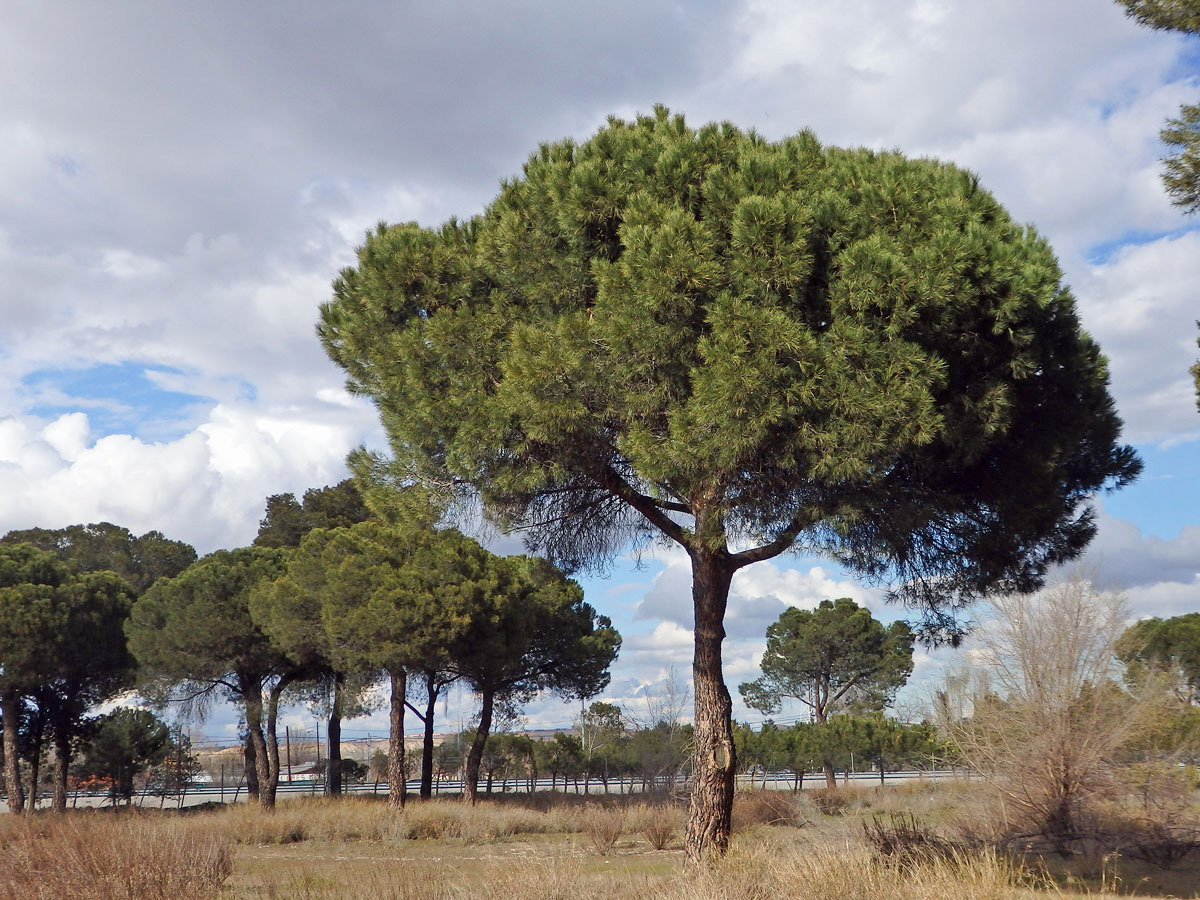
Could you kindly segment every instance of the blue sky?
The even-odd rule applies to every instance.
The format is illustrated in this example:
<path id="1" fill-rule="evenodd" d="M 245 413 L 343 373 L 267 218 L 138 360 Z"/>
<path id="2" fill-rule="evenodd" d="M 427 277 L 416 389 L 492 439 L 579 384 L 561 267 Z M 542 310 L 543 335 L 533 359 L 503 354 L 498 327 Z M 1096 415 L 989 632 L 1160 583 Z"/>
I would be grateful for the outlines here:
<path id="1" fill-rule="evenodd" d="M 106 520 L 191 541 L 203 552 L 249 542 L 268 494 L 330 484 L 344 477 L 347 450 L 382 440 L 371 405 L 350 397 L 313 336 L 316 308 L 366 230 L 379 220 L 436 223 L 477 213 L 541 140 L 589 136 L 610 113 L 629 116 L 662 101 L 695 124 L 725 118 L 775 139 L 810 126 L 825 143 L 879 147 L 948 159 L 973 170 L 1019 220 L 1033 223 L 1054 245 L 1085 324 L 1110 358 L 1113 394 L 1147 469 L 1137 485 L 1103 499 L 1093 558 L 1108 583 L 1124 588 L 1138 615 L 1200 610 L 1200 481 L 1196 478 L 1200 419 L 1187 369 L 1197 358 L 1200 223 L 1171 208 L 1158 182 L 1158 129 L 1182 104 L 1200 98 L 1200 41 L 1138 28 L 1112 0 L 873 0 L 747 0 L 685 4 L 620 0 L 597 8 L 536 0 L 516 6 L 469 1 L 432 5 L 354 2 L 333 6 L 220 2 L 190 6 L 134 1 L 115 5 L 12 3 L 0 43 L 0 250 L 0 530 Z M 666 550 L 584 581 L 590 602 L 617 622 L 627 639 L 607 697 L 639 709 L 674 670 L 685 677 L 690 657 L 687 571 L 678 553 Z M 854 583 L 825 562 L 791 559 L 759 564 L 738 577 L 730 604 L 727 675 L 731 685 L 754 676 L 764 628 L 786 606 L 849 594 L 889 617 L 877 590 Z M 545 699 L 528 707 L 533 724 L 569 722 L 571 710 Z M 214 736 L 229 736 L 235 716 L 224 709 L 203 727 Z M 920 655 L 916 680 L 933 677 L 945 655 Z M 377 714 L 350 726 L 351 733 L 383 730 Z M 312 718 L 298 708 L 287 713 L 298 728 Z"/>

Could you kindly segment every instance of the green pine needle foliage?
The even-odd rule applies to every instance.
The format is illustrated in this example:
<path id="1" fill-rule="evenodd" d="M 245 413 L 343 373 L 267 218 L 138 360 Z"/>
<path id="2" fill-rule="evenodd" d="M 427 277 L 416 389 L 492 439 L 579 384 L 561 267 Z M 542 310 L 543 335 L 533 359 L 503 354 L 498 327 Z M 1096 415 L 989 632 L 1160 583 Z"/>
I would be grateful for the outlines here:
<path id="1" fill-rule="evenodd" d="M 971 173 L 939 161 L 823 145 L 808 131 L 773 143 L 723 122 L 694 128 L 662 108 L 632 121 L 612 119 L 591 139 L 543 144 L 480 216 L 431 228 L 381 225 L 367 236 L 355 266 L 340 273 L 318 329 L 330 356 L 346 369 L 352 389 L 375 400 L 391 442 L 397 477 L 448 495 L 479 497 L 501 525 L 525 527 L 532 546 L 567 568 L 602 564 L 631 541 L 665 535 L 694 551 L 763 546 L 761 558 L 794 546 L 832 555 L 864 576 L 891 579 L 898 593 L 934 615 L 987 589 L 1032 589 L 1050 564 L 1078 555 L 1095 530 L 1087 499 L 1097 490 L 1127 483 L 1140 469 L 1132 450 L 1122 445 L 1100 350 L 1083 331 L 1050 246 L 1032 229 L 1014 222 Z"/>

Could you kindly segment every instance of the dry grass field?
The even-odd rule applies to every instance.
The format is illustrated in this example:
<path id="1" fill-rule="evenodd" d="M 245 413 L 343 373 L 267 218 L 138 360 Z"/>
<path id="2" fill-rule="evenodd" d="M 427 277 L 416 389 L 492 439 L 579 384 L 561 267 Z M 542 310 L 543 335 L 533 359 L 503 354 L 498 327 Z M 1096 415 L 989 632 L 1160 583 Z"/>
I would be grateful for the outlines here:
<path id="1" fill-rule="evenodd" d="M 917 784 L 905 787 L 849 789 L 832 798 L 814 790 L 798 795 L 763 792 L 740 795 L 735 810 L 735 840 L 728 857 L 699 872 L 685 865 L 680 843 L 684 809 L 630 798 L 512 798 L 469 809 L 454 801 L 413 802 L 402 813 L 391 813 L 382 802 L 366 799 L 285 801 L 271 817 L 245 805 L 184 813 L 81 811 L 66 816 L 0 817 L 0 900 L 458 900 L 465 897 L 486 900 L 714 900 L 997 900 L 1068 896 L 1200 897 L 1200 854 L 1194 853 L 1171 871 L 1099 851 L 1070 858 L 1002 857 L 993 852 L 961 849 L 883 859 L 864 834 L 864 827 L 900 814 L 951 837 L 978 811 L 974 786 Z"/>

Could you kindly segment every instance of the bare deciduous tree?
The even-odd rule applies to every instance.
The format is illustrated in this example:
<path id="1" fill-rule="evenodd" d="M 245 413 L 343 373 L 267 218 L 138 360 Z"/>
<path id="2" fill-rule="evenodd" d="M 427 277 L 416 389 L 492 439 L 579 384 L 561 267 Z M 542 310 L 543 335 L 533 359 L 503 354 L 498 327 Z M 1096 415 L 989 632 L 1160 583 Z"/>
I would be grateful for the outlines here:
<path id="1" fill-rule="evenodd" d="M 1129 694 L 1119 683 L 1120 665 L 1114 654 L 1115 643 L 1127 624 L 1127 608 L 1122 595 L 1097 591 L 1089 580 L 1076 576 L 1061 580 L 1034 596 L 1006 596 L 991 601 L 994 614 L 982 623 L 970 656 L 987 677 L 973 681 L 987 687 L 971 696 L 969 714 L 945 721 L 947 734 L 964 760 L 996 787 L 1003 802 L 1007 829 L 1045 836 L 1058 850 L 1065 850 L 1084 833 L 1088 803 L 1102 795 L 1111 784 L 1121 751 L 1157 713 L 1157 704 Z M 946 703 L 942 710 L 949 713 L 955 704 Z"/>

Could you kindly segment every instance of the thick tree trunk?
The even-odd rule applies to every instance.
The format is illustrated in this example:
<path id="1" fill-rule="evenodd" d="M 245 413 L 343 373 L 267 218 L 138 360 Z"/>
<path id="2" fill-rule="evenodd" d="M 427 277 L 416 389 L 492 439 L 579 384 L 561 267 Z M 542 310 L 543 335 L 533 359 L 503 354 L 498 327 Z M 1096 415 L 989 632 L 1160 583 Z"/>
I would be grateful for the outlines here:
<path id="1" fill-rule="evenodd" d="M 275 804 L 275 793 L 271 775 L 271 767 L 269 751 L 263 729 L 263 702 L 261 686 L 256 681 L 245 688 L 246 719 L 250 741 L 254 749 L 254 761 L 258 782 L 260 810 L 273 811 Z"/>
<path id="2" fill-rule="evenodd" d="M 67 790 L 68 774 L 71 757 L 70 747 L 71 743 L 69 731 L 61 722 L 55 729 L 54 741 L 55 761 L 53 808 L 56 812 L 65 812 L 67 807 Z"/>
<path id="3" fill-rule="evenodd" d="M 467 758 L 464 785 L 464 801 L 472 806 L 476 803 L 480 768 L 484 749 L 490 730 L 492 722 L 494 706 L 494 693 L 485 691 L 482 695 L 482 702 L 479 726 Z"/>
<path id="4" fill-rule="evenodd" d="M 422 750 L 423 749 L 420 791 L 421 799 L 429 799 L 432 793 L 434 741 L 434 720 L 436 704 L 438 693 L 436 673 L 430 672 L 426 674 L 426 686 L 427 700 L 425 714 L 423 721 L 424 726 Z"/>
<path id="5" fill-rule="evenodd" d="M 693 668 L 694 698 L 694 737 L 693 778 L 689 817 L 684 847 L 690 860 L 697 863 L 709 855 L 724 853 L 729 845 L 734 788 L 735 758 L 731 718 L 731 698 L 723 680 L 722 661 L 723 621 L 733 569 L 725 552 L 691 548 L 695 616 L 695 650 Z"/>
<path id="6" fill-rule="evenodd" d="M 249 800 L 258 801 L 260 793 L 254 744 L 248 733 L 243 749 L 244 772 Z"/>
<path id="7" fill-rule="evenodd" d="M 344 687 L 344 675 L 335 672 L 333 680 L 333 695 L 327 727 L 328 756 L 326 766 L 325 795 L 330 796 L 338 796 L 342 795 L 341 744 L 341 716 Z"/>
<path id="8" fill-rule="evenodd" d="M 402 668 L 390 673 L 389 747 L 388 760 L 389 806 L 395 809 L 404 808 L 406 799 L 404 724 L 405 697 L 407 686 L 407 674 Z"/>
<path id="9" fill-rule="evenodd" d="M 3 726 L 3 739 L 5 782 L 7 793 L 7 801 L 10 812 L 17 813 L 24 809 L 24 790 L 21 780 L 19 750 L 18 744 L 19 716 L 18 712 L 19 698 L 15 690 L 9 689 L 0 694 L 0 716 Z"/>

